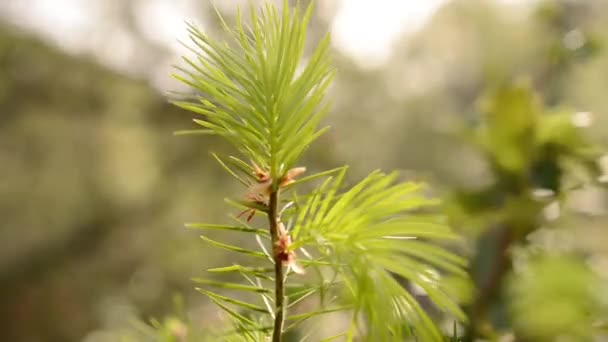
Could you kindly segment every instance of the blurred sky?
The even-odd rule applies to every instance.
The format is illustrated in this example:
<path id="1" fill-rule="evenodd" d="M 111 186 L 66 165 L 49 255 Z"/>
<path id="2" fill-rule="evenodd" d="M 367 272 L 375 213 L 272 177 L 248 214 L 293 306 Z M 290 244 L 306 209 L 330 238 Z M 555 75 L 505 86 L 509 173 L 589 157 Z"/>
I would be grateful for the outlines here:
<path id="1" fill-rule="evenodd" d="M 390 48 L 399 35 L 405 32 L 412 31 L 422 26 L 432 13 L 445 1 L 443 0 L 406 1 L 398 0 L 341 0 L 329 1 L 318 2 L 321 11 L 336 11 L 332 26 L 333 42 L 336 47 L 367 66 L 381 65 L 390 55 Z M 69 51 L 76 52 L 87 52 L 92 50 L 105 63 L 123 70 L 129 55 L 134 53 L 129 37 L 119 30 L 108 29 L 104 40 L 112 42 L 112 49 L 100 45 L 98 37 L 91 37 L 92 28 L 101 24 L 108 10 L 102 0 L 3 0 L 4 4 L 0 7 L 13 22 L 41 33 Z M 184 21 L 196 21 L 193 14 L 197 13 L 197 1 L 189 0 L 133 0 L 139 9 L 137 23 L 140 28 L 150 39 L 171 47 L 175 52 L 183 52 L 183 48 L 175 40 L 184 39 L 186 31 Z M 221 2 L 221 6 L 231 7 L 234 0 Z"/>
<path id="2" fill-rule="evenodd" d="M 337 47 L 357 57 L 381 61 L 387 56 L 391 44 L 400 33 L 420 27 L 431 14 L 445 1 L 443 0 L 408 1 L 395 0 L 335 0 L 322 3 L 323 8 L 327 8 L 326 3 L 330 3 L 338 9 L 333 25 L 334 40 Z M 17 22 L 34 29 L 50 37 L 69 49 L 81 49 L 86 46 L 85 37 L 81 34 L 86 27 L 97 23 L 103 13 L 100 8 L 101 2 L 89 0 L 7 0 L 6 6 L 9 13 Z M 152 38 L 169 45 L 177 47 L 174 43 L 176 38 L 184 36 L 184 20 L 193 20 L 192 13 L 196 12 L 194 2 L 190 0 L 154 0 L 136 1 L 141 8 L 142 22 Z"/>
<path id="3" fill-rule="evenodd" d="M 193 22 L 204 28 L 204 17 L 201 23 L 201 4 L 206 0 L 137 0 L 119 1 L 97 0 L 0 0 L 0 16 L 22 27 L 36 31 L 71 53 L 91 53 L 103 64 L 127 73 L 148 77 L 157 88 L 165 90 L 172 85 L 167 71 L 179 55 L 186 54 L 185 48 L 179 44 L 178 40 L 187 41 L 185 21 Z M 317 2 L 321 16 L 331 19 L 332 42 L 336 48 L 354 59 L 361 67 L 372 68 L 379 66 L 389 59 L 393 45 L 401 35 L 413 32 L 423 26 L 432 15 L 446 0 L 326 0 Z M 124 28 L 107 19 L 123 15 L 127 6 L 136 6 L 134 22 L 136 29 L 150 41 L 169 48 L 171 56 L 153 70 L 142 61 L 142 52 L 136 41 Z M 222 8 L 233 9 L 235 3 L 245 4 L 252 1 L 242 0 L 210 1 Z M 511 3 L 529 3 L 535 0 L 496 0 Z"/>

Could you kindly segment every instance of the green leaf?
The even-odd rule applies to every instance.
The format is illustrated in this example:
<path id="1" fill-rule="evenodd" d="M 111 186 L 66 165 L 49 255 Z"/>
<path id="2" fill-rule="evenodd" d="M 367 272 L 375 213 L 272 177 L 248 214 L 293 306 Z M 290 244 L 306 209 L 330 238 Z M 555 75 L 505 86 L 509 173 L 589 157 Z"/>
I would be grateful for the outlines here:
<path id="1" fill-rule="evenodd" d="M 209 296 L 210 300 L 212 301 L 232 318 L 236 320 L 237 322 L 250 327 L 258 328 L 258 325 L 253 321 L 235 311 L 224 304 L 219 300 L 213 297 Z"/>
<path id="2" fill-rule="evenodd" d="M 218 155 L 214 153 L 212 153 L 213 156 L 216 160 L 222 167 L 225 170 L 242 184 L 248 187 L 252 184 L 251 183 L 246 181 L 241 177 L 235 173 L 232 169 L 230 169 Z"/>
<path id="3" fill-rule="evenodd" d="M 272 291 L 268 289 L 259 287 L 223 282 L 216 281 L 198 278 L 194 278 L 193 281 L 197 283 L 226 289 L 242 291 L 248 292 L 263 293 L 271 293 Z"/>
<path id="4" fill-rule="evenodd" d="M 326 309 L 300 314 L 292 315 L 287 317 L 286 320 L 291 321 L 300 321 L 308 319 L 315 316 L 336 312 L 348 310 L 352 309 L 351 307 L 347 306 L 341 306 L 343 307 L 338 307 Z"/>
<path id="5" fill-rule="evenodd" d="M 215 135 L 216 133 L 215 131 L 206 129 L 199 129 L 195 130 L 182 130 L 176 131 L 173 133 L 175 136 L 188 135 Z"/>
<path id="6" fill-rule="evenodd" d="M 318 310 L 301 314 L 293 315 L 287 317 L 285 321 L 295 321 L 288 326 L 284 331 L 288 331 L 298 326 L 306 321 L 311 318 L 323 315 L 325 314 L 338 312 L 343 311 L 347 311 L 353 308 L 346 306 L 341 306 L 343 307 L 338 307 L 326 309 Z"/>
<path id="7" fill-rule="evenodd" d="M 273 272 L 275 268 L 253 267 L 247 267 L 239 265 L 234 265 L 230 266 L 222 267 L 208 269 L 207 271 L 213 273 L 226 273 L 235 272 L 240 273 L 240 272 L 248 274 L 269 273 Z"/>
<path id="8" fill-rule="evenodd" d="M 257 181 L 257 180 L 253 173 L 254 171 L 253 167 L 238 158 L 233 156 L 229 156 L 227 160 L 227 162 L 231 164 L 237 169 L 245 175 L 249 176 L 252 179 Z"/>
<path id="9" fill-rule="evenodd" d="M 243 226 L 223 225 L 218 224 L 196 223 L 186 223 L 185 226 L 192 229 L 215 230 L 220 230 L 241 232 L 252 233 L 260 235 L 270 235 L 266 229 L 260 229 L 247 227 Z"/>
<path id="10" fill-rule="evenodd" d="M 301 301 L 309 297 L 314 294 L 323 292 L 342 284 L 342 280 L 335 280 L 333 281 L 325 281 L 318 285 L 304 284 L 300 285 L 296 288 L 290 287 L 290 291 L 287 295 L 289 299 L 289 303 L 288 308 L 294 306 Z"/>
<path id="11" fill-rule="evenodd" d="M 231 304 L 242 308 L 248 310 L 250 310 L 267 314 L 269 313 L 268 310 L 262 307 L 242 301 L 238 300 L 228 297 L 217 294 L 200 288 L 195 289 L 205 295 L 211 298 Z"/>
<path id="12" fill-rule="evenodd" d="M 256 257 L 266 259 L 267 257 L 265 253 L 244 248 L 236 246 L 226 244 L 215 241 L 204 236 L 201 236 L 201 240 L 202 239 L 207 242 L 216 247 L 230 251 L 236 252 Z"/>

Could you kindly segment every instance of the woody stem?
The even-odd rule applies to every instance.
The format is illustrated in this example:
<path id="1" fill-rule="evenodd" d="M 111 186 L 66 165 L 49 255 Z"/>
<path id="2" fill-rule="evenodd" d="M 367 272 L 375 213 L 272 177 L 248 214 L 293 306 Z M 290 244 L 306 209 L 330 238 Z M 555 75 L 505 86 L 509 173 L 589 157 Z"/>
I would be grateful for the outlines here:
<path id="1" fill-rule="evenodd" d="M 284 271 L 282 261 L 279 254 L 273 251 L 273 256 L 275 268 L 275 318 L 274 322 L 272 342 L 281 342 L 283 330 L 285 313 L 284 277 Z M 275 251 L 274 247 L 279 240 L 279 231 L 278 227 L 279 221 L 278 211 L 279 195 L 278 189 L 272 191 L 270 195 L 268 215 L 270 230 L 272 245 L 272 250 Z"/>

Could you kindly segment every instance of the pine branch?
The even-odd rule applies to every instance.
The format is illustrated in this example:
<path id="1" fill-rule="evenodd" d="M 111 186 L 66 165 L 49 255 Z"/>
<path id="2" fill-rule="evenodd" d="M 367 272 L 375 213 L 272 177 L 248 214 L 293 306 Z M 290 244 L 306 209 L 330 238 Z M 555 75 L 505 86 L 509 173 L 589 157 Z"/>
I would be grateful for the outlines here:
<path id="1" fill-rule="evenodd" d="M 236 25 L 233 29 L 221 20 L 230 42 L 217 42 L 191 25 L 190 31 L 196 57 L 184 60 L 189 68 L 181 68 L 175 77 L 196 91 L 196 96 L 174 104 L 201 116 L 193 121 L 203 127 L 203 132 L 218 135 L 233 145 L 241 157 L 213 155 L 224 170 L 247 188 L 244 198 L 226 201 L 243 212 L 236 217 L 238 225 L 208 224 L 189 224 L 190 228 L 223 230 L 254 235 L 262 251 L 204 238 L 206 242 L 217 248 L 247 256 L 253 262 L 271 260 L 275 273 L 258 271 L 269 268 L 258 264 L 236 265 L 214 268 L 213 272 L 240 272 L 250 285 L 201 280 L 202 285 L 259 295 L 265 306 L 201 289 L 235 324 L 236 332 L 249 341 L 260 341 L 255 337 L 268 333 L 274 342 L 281 342 L 286 331 L 309 318 L 336 311 L 352 311 L 353 325 L 346 335 L 382 341 L 397 341 L 413 335 L 425 341 L 440 341 L 440 331 L 413 296 L 394 279 L 394 273 L 423 288 L 436 306 L 463 321 L 464 314 L 438 282 L 443 273 L 463 275 L 464 261 L 441 247 L 432 245 L 433 241 L 453 241 L 456 237 L 442 221 L 413 212 L 438 203 L 420 192 L 424 185 L 410 182 L 395 184 L 397 173 L 385 174 L 375 171 L 348 191 L 341 192 L 346 167 L 321 172 L 296 180 L 306 169 L 295 165 L 310 143 L 326 131 L 320 124 L 329 107 L 325 96 L 334 74 L 329 55 L 329 35 L 320 41 L 305 63 L 302 59 L 306 29 L 312 13 L 312 4 L 303 12 L 296 6 L 292 11 L 284 0 L 282 14 L 268 3 L 259 10 L 251 9 L 249 22 L 245 22 L 237 11 Z M 300 297 L 285 285 L 289 272 L 302 273 L 306 267 L 312 268 L 321 285 L 303 283 Z M 317 294 L 321 306 L 306 313 L 289 316 L 288 297 L 293 304 L 309 294 Z M 293 190 L 299 184 L 317 180 L 321 184 L 314 192 L 300 196 Z M 261 230 L 247 225 L 257 215 L 268 217 L 269 228 Z M 292 191 L 293 202 L 280 203 L 280 191 Z M 326 284 L 335 284 L 337 296 L 328 296 Z M 270 250 L 260 238 L 270 235 Z M 360 329 L 359 320 L 366 320 L 367 329 Z M 335 305 L 336 298 L 346 301 L 348 305 Z M 327 273 L 335 275 L 328 283 L 324 278 Z M 301 260 L 296 261 L 296 252 L 307 257 Z M 262 281 L 273 280 L 274 286 Z"/>

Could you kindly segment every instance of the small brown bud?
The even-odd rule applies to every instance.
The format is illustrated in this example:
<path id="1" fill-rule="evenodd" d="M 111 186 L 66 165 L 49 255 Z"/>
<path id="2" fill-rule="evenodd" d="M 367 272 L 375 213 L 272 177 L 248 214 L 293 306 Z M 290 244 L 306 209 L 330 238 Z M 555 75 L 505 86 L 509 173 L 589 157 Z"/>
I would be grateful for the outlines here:
<path id="1" fill-rule="evenodd" d="M 295 182 L 295 178 L 299 176 L 305 172 L 306 171 L 306 167 L 297 167 L 289 170 L 287 172 L 280 184 L 280 187 L 285 187 Z"/>
<path id="2" fill-rule="evenodd" d="M 256 164 L 252 162 L 254 171 L 254 174 L 258 180 L 258 182 L 263 183 L 268 181 L 269 179 L 270 181 L 270 176 L 269 172 L 263 170 Z"/>
<path id="3" fill-rule="evenodd" d="M 303 268 L 299 266 L 296 262 L 296 255 L 293 250 L 289 250 L 289 246 L 291 245 L 291 238 L 282 222 L 277 222 L 277 240 L 274 247 L 273 251 L 276 257 L 282 262 L 283 266 L 290 267 L 296 273 L 301 274 L 305 273 Z"/>

